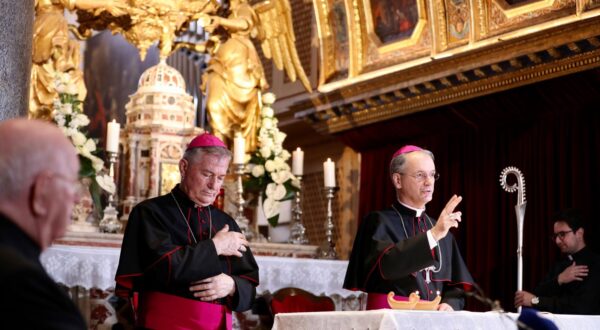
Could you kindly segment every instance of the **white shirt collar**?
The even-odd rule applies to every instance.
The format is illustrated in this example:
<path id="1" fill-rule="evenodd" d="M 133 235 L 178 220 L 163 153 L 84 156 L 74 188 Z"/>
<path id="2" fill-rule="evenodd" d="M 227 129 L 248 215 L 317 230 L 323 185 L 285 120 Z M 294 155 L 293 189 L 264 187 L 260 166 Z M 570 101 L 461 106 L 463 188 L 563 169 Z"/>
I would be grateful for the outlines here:
<path id="1" fill-rule="evenodd" d="M 421 215 L 425 210 L 425 208 L 421 209 L 415 208 L 404 203 L 398 200 L 399 203 L 405 207 L 412 210 L 416 212 L 416 217 L 420 217 Z"/>

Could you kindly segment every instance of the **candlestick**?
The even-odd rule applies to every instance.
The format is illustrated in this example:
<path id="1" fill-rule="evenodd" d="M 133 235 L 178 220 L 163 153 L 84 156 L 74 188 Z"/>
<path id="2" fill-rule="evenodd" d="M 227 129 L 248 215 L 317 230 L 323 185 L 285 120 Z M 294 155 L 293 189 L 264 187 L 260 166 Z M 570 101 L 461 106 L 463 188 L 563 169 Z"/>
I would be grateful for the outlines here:
<path id="1" fill-rule="evenodd" d="M 119 122 L 118 124 L 114 118 L 112 121 L 108 123 L 107 128 L 106 147 L 106 151 L 109 152 L 116 153 L 118 152 L 120 132 L 120 126 Z"/>
<path id="2" fill-rule="evenodd" d="M 301 186 L 302 175 L 296 175 L 299 183 L 299 188 L 296 192 L 295 199 L 295 204 L 293 210 L 293 223 L 290 229 L 290 236 L 289 243 L 296 244 L 307 244 L 308 240 L 305 236 L 305 232 L 306 230 L 302 223 L 301 197 L 302 185 Z"/>
<path id="3" fill-rule="evenodd" d="M 329 157 L 326 162 L 323 163 L 324 173 L 324 186 L 327 187 L 335 187 L 336 185 L 335 170 L 335 164 Z"/>
<path id="4" fill-rule="evenodd" d="M 336 193 L 339 189 L 339 187 L 325 187 L 326 197 L 328 201 L 327 214 L 327 220 L 325 226 L 327 241 L 321 246 L 320 250 L 320 254 L 322 258 L 329 259 L 337 259 L 337 254 L 335 250 L 335 243 L 333 237 L 333 231 L 334 227 L 333 218 L 332 203 Z"/>
<path id="5" fill-rule="evenodd" d="M 292 152 L 292 174 L 296 175 L 297 176 L 302 176 L 303 174 L 303 169 L 304 151 L 301 150 L 298 146 L 296 150 Z"/>
<path id="6" fill-rule="evenodd" d="M 100 231 L 110 233 L 117 233 L 121 231 L 122 227 L 122 223 L 118 219 L 118 212 L 113 205 L 114 199 L 115 201 L 116 191 L 110 193 L 108 197 L 108 204 L 104 210 L 104 215 L 102 219 L 99 224 Z M 117 158 L 117 153 L 108 151 L 109 159 L 109 175 L 112 179 L 114 183 L 115 180 L 114 169 Z"/>
<path id="7" fill-rule="evenodd" d="M 244 206 L 246 202 L 243 197 L 243 190 L 242 177 L 244 173 L 244 169 L 245 165 L 243 163 L 239 164 L 234 163 L 234 172 L 237 178 L 237 197 L 235 201 L 237 208 L 237 213 L 234 219 L 240 228 L 241 232 L 245 235 L 247 240 L 251 240 L 255 235 L 248 229 L 249 220 L 245 217 L 244 212 Z"/>
<path id="8" fill-rule="evenodd" d="M 244 164 L 245 162 L 245 141 L 244 137 L 240 134 L 236 134 L 234 138 L 234 152 L 233 163 L 236 164 Z"/>

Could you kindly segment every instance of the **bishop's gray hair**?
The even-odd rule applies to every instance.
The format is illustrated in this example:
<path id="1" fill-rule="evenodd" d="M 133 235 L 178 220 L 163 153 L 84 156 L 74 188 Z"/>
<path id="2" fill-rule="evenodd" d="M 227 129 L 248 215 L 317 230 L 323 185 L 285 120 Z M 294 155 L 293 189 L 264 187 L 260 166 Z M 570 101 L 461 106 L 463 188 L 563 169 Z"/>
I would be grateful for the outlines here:
<path id="1" fill-rule="evenodd" d="M 214 146 L 209 147 L 200 147 L 186 150 L 182 158 L 187 160 L 189 163 L 193 163 L 199 161 L 203 155 L 215 155 L 221 158 L 227 157 L 231 159 L 232 155 L 231 151 L 226 148 L 222 147 Z"/>
<path id="2" fill-rule="evenodd" d="M 402 173 L 406 164 L 406 156 L 409 152 L 407 153 L 401 154 L 393 158 L 390 163 L 390 167 L 389 169 L 390 173 L 390 177 L 392 177 L 394 173 Z M 427 154 L 435 161 L 435 159 L 434 155 L 431 151 L 424 149 L 418 151 L 424 152 Z M 412 151 L 410 152 L 415 152 L 416 151 Z"/>

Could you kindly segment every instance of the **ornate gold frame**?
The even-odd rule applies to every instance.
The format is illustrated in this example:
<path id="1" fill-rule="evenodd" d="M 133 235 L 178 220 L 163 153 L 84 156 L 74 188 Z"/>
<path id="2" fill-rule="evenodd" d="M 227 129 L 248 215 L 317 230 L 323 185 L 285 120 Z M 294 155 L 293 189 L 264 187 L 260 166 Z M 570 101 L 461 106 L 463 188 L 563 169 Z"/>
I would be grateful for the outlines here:
<path id="1" fill-rule="evenodd" d="M 309 100 L 291 105 L 297 117 L 303 118 L 321 132 L 334 133 L 454 102 L 600 66 L 600 0 L 543 0 L 511 6 L 501 0 L 469 0 L 465 1 L 439 0 L 424 0 L 420 2 L 428 15 L 422 18 L 426 24 L 408 40 L 384 47 L 373 40 L 373 27 L 369 0 L 346 0 L 349 22 L 351 69 L 347 79 L 331 81 L 322 76 L 317 95 L 313 94 Z M 469 23 L 469 30 L 465 31 L 464 38 L 451 38 L 449 30 L 457 11 L 461 11 L 460 21 Z M 328 0 L 314 0 L 316 6 Z"/>
<path id="2" fill-rule="evenodd" d="M 334 30 L 333 22 L 330 18 L 330 13 L 332 13 L 332 3 L 336 0 L 314 0 L 314 9 L 317 25 L 317 33 L 319 37 L 319 53 L 320 57 L 319 66 L 319 80 L 318 85 L 322 85 L 340 72 L 336 70 L 336 57 L 341 55 L 336 52 Z M 354 33 L 352 31 L 352 21 L 348 14 L 350 11 L 348 7 L 349 3 L 356 0 L 342 0 L 344 4 L 346 16 L 346 36 L 349 43 L 350 54 L 346 54 L 349 59 L 350 64 L 353 60 L 351 55 L 355 52 L 350 41 Z M 350 65 L 346 68 L 351 77 L 354 73 L 349 70 L 354 65 Z"/>
<path id="3" fill-rule="evenodd" d="M 493 36 L 513 33 L 523 29 L 531 28 L 537 25 L 553 21 L 557 21 L 561 18 L 575 14 L 579 15 L 584 9 L 588 0 L 541 0 L 518 5 L 509 5 L 503 0 L 475 0 L 473 3 L 473 20 L 476 27 L 473 41 L 480 41 Z"/>
<path id="4" fill-rule="evenodd" d="M 460 8 L 448 0 L 416 0 L 419 13 L 419 20 L 410 38 L 386 45 L 375 35 L 370 0 L 343 0 L 345 4 L 347 31 L 349 41 L 350 60 L 347 79 L 350 84 L 358 77 L 367 73 L 392 67 L 403 68 L 423 64 L 428 57 L 437 58 L 444 55 L 439 54 L 460 47 L 464 47 L 446 56 L 486 46 L 492 43 L 523 35 L 522 30 L 531 25 L 542 24 L 581 12 L 591 4 L 590 0 L 543 0 L 512 6 L 501 0 L 478 0 L 462 1 Z M 335 74 L 335 58 L 340 55 L 335 53 L 335 43 L 330 16 L 332 0 L 313 0 L 321 51 L 319 86 L 321 90 L 333 90 L 344 84 L 338 79 L 330 80 Z M 463 11 L 465 23 L 469 30 L 462 39 L 457 40 L 450 35 L 452 9 Z M 493 36 L 499 36 L 499 40 L 485 40 Z M 536 32 L 536 28 L 523 33 Z"/>
<path id="5" fill-rule="evenodd" d="M 419 40 L 422 36 L 423 32 L 428 21 L 426 10 L 425 0 L 415 0 L 417 5 L 419 16 L 417 23 L 410 37 L 406 39 L 385 45 L 383 45 L 375 33 L 373 24 L 370 0 L 364 0 L 363 5 L 365 15 L 366 37 L 368 41 L 377 45 L 377 49 L 380 54 L 401 49 L 410 46 L 416 45 Z"/>
<path id="6" fill-rule="evenodd" d="M 520 5 L 512 5 L 507 4 L 504 0 L 492 0 L 492 3 L 498 7 L 507 19 L 512 19 L 518 16 L 525 14 L 536 12 L 543 10 L 548 10 L 557 5 L 562 1 L 558 0 L 542 0 L 530 2 Z"/>
<path id="7" fill-rule="evenodd" d="M 352 78 L 373 71 L 396 65 L 422 57 L 430 56 L 431 52 L 433 39 L 431 30 L 432 26 L 429 13 L 431 4 L 430 0 L 416 0 L 419 16 L 417 24 L 410 38 L 386 45 L 382 45 L 377 36 L 375 37 L 369 0 L 353 0 L 355 5 L 351 14 L 355 18 L 351 45 L 355 45 L 356 49 L 352 49 L 351 58 L 356 56 L 357 60 L 351 62 L 352 66 L 351 72 L 357 73 L 349 77 Z"/>

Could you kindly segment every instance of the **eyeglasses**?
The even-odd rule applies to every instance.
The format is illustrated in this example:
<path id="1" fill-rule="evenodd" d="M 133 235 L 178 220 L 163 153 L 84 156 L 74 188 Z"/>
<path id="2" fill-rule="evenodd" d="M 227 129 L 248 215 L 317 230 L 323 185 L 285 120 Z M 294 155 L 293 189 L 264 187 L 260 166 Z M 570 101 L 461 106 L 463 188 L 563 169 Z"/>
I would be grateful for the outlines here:
<path id="1" fill-rule="evenodd" d="M 551 235 L 551 239 L 556 240 L 557 237 L 561 239 L 562 240 L 568 233 L 572 233 L 574 231 L 570 230 L 568 231 L 560 231 L 556 233 L 552 234 Z"/>
<path id="2" fill-rule="evenodd" d="M 407 175 L 412 177 L 418 181 L 418 182 L 422 182 L 426 180 L 427 178 L 431 178 L 435 181 L 437 181 L 440 177 L 440 173 L 434 171 L 429 173 L 423 172 L 418 172 L 414 174 L 398 173 L 402 175 Z"/>

